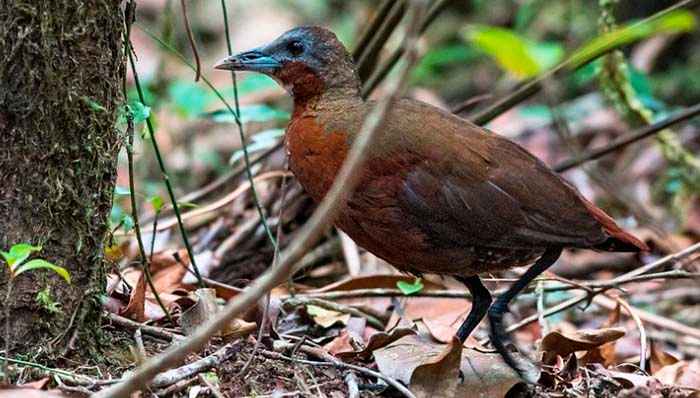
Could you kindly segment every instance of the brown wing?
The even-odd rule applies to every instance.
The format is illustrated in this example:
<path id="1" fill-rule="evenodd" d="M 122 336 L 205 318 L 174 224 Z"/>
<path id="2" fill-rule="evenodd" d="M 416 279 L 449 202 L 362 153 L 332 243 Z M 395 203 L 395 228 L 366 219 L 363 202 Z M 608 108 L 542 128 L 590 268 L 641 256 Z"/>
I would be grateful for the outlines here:
<path id="1" fill-rule="evenodd" d="M 602 243 L 608 238 L 601 225 L 592 215 L 578 192 L 531 154 L 516 144 L 449 114 L 430 107 L 431 112 L 426 112 L 427 105 L 410 101 L 401 102 L 398 117 L 392 117 L 388 122 L 401 124 L 390 128 L 399 130 L 412 139 L 413 145 L 400 149 L 416 151 L 415 156 L 424 159 L 405 174 L 403 188 L 397 195 L 398 204 L 415 225 L 419 226 L 434 243 L 450 247 L 457 245 L 474 245 L 497 248 L 512 248 L 545 247 L 554 245 L 588 247 Z M 427 134 L 432 135 L 430 140 L 420 139 Z"/>

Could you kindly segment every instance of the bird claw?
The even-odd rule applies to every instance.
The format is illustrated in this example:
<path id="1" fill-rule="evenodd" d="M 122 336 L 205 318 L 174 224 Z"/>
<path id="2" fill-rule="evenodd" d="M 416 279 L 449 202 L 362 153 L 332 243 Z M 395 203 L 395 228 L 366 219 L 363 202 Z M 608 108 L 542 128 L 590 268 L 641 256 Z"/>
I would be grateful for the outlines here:
<path id="1" fill-rule="evenodd" d="M 491 327 L 490 339 L 492 344 L 496 350 L 501 356 L 506 364 L 525 382 L 529 384 L 536 384 L 540 378 L 541 372 L 539 367 L 526 357 L 522 355 L 511 341 L 507 333 L 504 332 L 503 319 L 503 313 L 508 311 L 507 305 L 500 309 L 504 312 L 491 313 L 489 318 Z M 506 348 L 508 346 L 513 347 L 513 352 Z"/>

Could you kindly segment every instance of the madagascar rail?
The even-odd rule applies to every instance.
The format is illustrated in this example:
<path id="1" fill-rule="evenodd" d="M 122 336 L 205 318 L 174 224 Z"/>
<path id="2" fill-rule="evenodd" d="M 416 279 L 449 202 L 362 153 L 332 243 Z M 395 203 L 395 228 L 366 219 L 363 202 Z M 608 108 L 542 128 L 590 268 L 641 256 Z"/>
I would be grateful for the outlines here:
<path id="1" fill-rule="evenodd" d="M 403 271 L 416 274 L 433 273 L 453 276 L 466 285 L 473 298 L 470 312 L 456 335 L 463 342 L 488 313 L 491 342 L 506 362 L 526 381 L 535 382 L 530 364 L 513 355 L 506 347 L 509 339 L 502 322 L 510 301 L 533 280 L 556 261 L 565 247 L 634 252 L 648 250 L 645 244 L 616 225 L 613 219 L 582 196 L 576 189 L 521 146 L 445 111 L 416 100 L 404 99 L 393 104 L 361 171 L 361 181 L 335 221 L 336 225 L 363 247 Z M 360 94 L 360 82 L 351 56 L 333 33 L 321 27 L 298 27 L 287 32 L 267 45 L 223 59 L 215 67 L 219 69 L 260 72 L 272 77 L 294 97 L 294 111 L 285 136 L 290 168 L 300 183 L 315 201 L 320 201 L 328 191 L 375 101 L 364 101 Z M 534 263 L 495 303 L 477 275 Z"/>

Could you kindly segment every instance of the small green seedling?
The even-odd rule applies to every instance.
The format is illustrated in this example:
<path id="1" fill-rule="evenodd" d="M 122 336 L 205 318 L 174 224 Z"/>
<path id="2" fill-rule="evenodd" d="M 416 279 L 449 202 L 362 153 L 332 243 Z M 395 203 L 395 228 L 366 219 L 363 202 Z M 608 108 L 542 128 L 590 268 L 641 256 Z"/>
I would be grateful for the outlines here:
<path id="1" fill-rule="evenodd" d="M 396 284 L 397 288 L 405 295 L 410 295 L 415 294 L 421 291 L 424 287 L 421 278 L 417 278 L 411 283 L 403 281 L 398 281 Z"/>
<path id="2" fill-rule="evenodd" d="M 51 294 L 49 286 L 38 292 L 36 296 L 36 302 L 40 304 L 42 308 L 46 310 L 48 313 L 55 314 L 62 313 L 61 304 L 55 301 Z"/>
<path id="3" fill-rule="evenodd" d="M 52 271 L 60 276 L 70 284 L 71 280 L 69 272 L 64 268 L 51 263 L 43 259 L 34 259 L 26 261 L 32 253 L 41 251 L 42 247 L 23 243 L 12 245 L 9 252 L 0 251 L 1 254 L 7 264 L 10 274 L 10 279 L 13 280 L 19 275 L 25 272 L 37 269 L 46 269 Z"/>

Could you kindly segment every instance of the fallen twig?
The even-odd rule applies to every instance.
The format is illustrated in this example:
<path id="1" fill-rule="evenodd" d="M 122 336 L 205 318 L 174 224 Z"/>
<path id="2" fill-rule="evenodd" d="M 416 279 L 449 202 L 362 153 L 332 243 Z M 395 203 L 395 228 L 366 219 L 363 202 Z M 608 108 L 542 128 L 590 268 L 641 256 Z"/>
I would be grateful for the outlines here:
<path id="1" fill-rule="evenodd" d="M 631 306 L 625 301 L 618 297 L 617 296 L 616 301 L 624 308 L 635 323 L 639 331 L 640 335 L 640 356 L 639 367 L 644 373 L 646 370 L 646 357 L 648 352 L 647 347 L 648 341 L 645 329 L 643 324 L 637 313 L 637 310 Z"/>
<path id="2" fill-rule="evenodd" d="M 184 336 L 169 331 L 165 328 L 142 324 L 116 314 L 109 312 L 107 314 L 108 319 L 113 323 L 118 325 L 135 331 L 140 329 L 143 333 L 169 341 L 177 341 L 183 339 Z"/>
<path id="3" fill-rule="evenodd" d="M 300 296 L 296 296 L 285 299 L 283 303 L 287 303 L 292 306 L 309 305 L 313 305 L 337 312 L 343 313 L 366 319 L 369 325 L 380 330 L 383 330 L 385 326 L 381 320 L 354 307 L 330 301 L 317 298 L 312 298 Z"/>
<path id="4" fill-rule="evenodd" d="M 237 353 L 243 340 L 238 340 L 234 342 L 227 344 L 220 348 L 214 353 L 208 356 L 178 368 L 167 371 L 156 376 L 150 384 L 152 387 L 161 388 L 174 384 L 182 380 L 187 379 L 204 371 L 222 363 L 230 358 Z"/>
<path id="5" fill-rule="evenodd" d="M 700 329 L 689 326 L 668 318 L 636 308 L 634 310 L 640 320 L 659 328 L 668 330 L 683 335 L 691 336 L 700 340 Z M 617 302 L 603 295 L 599 295 L 594 298 L 593 302 L 602 307 L 610 310 L 614 309 Z"/>
<path id="6" fill-rule="evenodd" d="M 360 397 L 358 381 L 356 375 L 352 371 L 348 371 L 344 378 L 346 384 L 348 389 L 348 398 L 358 398 Z"/>
<path id="7" fill-rule="evenodd" d="M 216 398 L 225 398 L 225 397 L 217 386 L 209 380 L 207 378 L 204 374 L 200 373 L 197 378 L 204 384 L 208 387 L 212 395 Z"/>
<path id="8" fill-rule="evenodd" d="M 343 362 L 334 357 L 322 349 L 312 347 L 305 345 L 300 345 L 298 350 L 321 360 L 322 361 L 313 361 L 290 357 L 286 356 L 274 351 L 263 350 L 261 353 L 269 358 L 286 360 L 314 366 L 328 366 L 335 367 L 339 369 L 351 369 L 368 376 L 378 378 L 384 381 L 408 398 L 416 398 L 407 388 L 397 381 L 380 373 L 364 367 Z M 283 350 L 291 348 L 295 345 L 284 343 L 275 346 L 275 349 Z"/>

